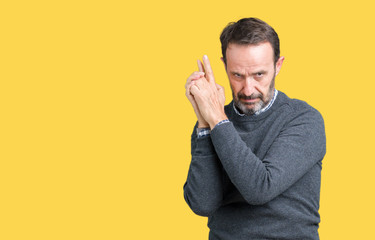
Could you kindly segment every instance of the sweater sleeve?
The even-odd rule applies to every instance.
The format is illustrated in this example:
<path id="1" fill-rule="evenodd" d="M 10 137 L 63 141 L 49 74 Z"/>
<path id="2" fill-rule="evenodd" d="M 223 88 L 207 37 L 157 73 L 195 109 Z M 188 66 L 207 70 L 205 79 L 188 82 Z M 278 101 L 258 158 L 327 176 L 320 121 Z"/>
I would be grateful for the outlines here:
<path id="1" fill-rule="evenodd" d="M 247 202 L 253 205 L 261 205 L 268 202 L 286 190 L 291 186 L 306 173 L 316 164 L 323 159 L 326 151 L 326 143 L 324 125 L 323 120 L 319 112 L 312 108 L 299 114 L 291 119 L 284 127 L 272 144 L 264 159 L 259 159 L 240 137 L 232 123 L 222 125 L 214 128 L 211 132 L 211 138 L 216 152 L 226 172 L 233 183 Z"/>
<path id="2" fill-rule="evenodd" d="M 190 165 L 187 179 L 183 189 L 184 189 L 184 199 L 195 214 L 203 216 L 211 216 L 220 206 L 223 198 L 222 183 L 221 166 L 209 135 L 197 139 L 196 128 L 195 126 L 191 139 L 191 148 L 192 159 Z"/>

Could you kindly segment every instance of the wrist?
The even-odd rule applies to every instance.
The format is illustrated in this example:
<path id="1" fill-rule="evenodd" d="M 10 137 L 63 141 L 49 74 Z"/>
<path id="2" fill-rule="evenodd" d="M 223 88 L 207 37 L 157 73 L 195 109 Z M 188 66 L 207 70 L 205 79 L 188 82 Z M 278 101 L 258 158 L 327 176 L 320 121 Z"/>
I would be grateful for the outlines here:
<path id="1" fill-rule="evenodd" d="M 211 121 L 210 120 L 209 126 L 211 130 L 220 122 L 224 120 L 228 120 L 228 117 L 224 114 L 220 116 Z"/>
<path id="2" fill-rule="evenodd" d="M 210 128 L 210 126 L 206 121 L 198 120 L 198 128 Z"/>

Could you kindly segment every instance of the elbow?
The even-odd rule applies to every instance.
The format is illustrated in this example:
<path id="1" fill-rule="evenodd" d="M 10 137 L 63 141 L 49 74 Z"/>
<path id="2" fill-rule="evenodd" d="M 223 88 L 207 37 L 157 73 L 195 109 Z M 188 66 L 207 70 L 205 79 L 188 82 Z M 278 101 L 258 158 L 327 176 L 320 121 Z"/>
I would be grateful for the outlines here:
<path id="1" fill-rule="evenodd" d="M 207 206 L 196 206 L 192 207 L 192 206 L 190 207 L 194 213 L 200 216 L 207 217 L 211 216 L 217 209 L 218 208 L 214 208 Z"/>
<path id="2" fill-rule="evenodd" d="M 212 215 L 213 215 L 213 213 L 219 208 L 217 207 L 205 206 L 201 206 L 195 205 L 197 206 L 191 207 L 191 208 L 194 213 L 200 216 L 208 217 Z"/>
<path id="3" fill-rule="evenodd" d="M 212 215 L 220 206 L 220 205 L 221 204 L 212 202 L 205 200 L 207 201 L 202 200 L 198 201 L 193 201 L 186 193 L 184 194 L 185 200 L 186 202 L 192 211 L 196 214 L 200 216 L 208 217 Z"/>

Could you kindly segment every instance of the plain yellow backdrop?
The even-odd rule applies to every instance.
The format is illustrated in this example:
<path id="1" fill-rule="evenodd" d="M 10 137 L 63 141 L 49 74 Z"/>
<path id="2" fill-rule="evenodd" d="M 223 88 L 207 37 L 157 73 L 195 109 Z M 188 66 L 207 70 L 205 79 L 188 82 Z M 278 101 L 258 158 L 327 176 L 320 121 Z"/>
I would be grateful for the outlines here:
<path id="1" fill-rule="evenodd" d="M 184 201 L 182 187 L 186 179 L 190 158 L 190 136 L 195 120 L 194 112 L 184 95 L 184 83 L 189 74 L 196 69 L 196 60 L 207 54 L 211 61 L 217 82 L 225 87 L 228 104 L 231 99 L 230 88 L 220 59 L 221 55 L 219 35 L 227 23 L 245 17 L 257 17 L 263 19 L 276 29 L 281 40 L 281 55 L 286 57 L 275 87 L 292 97 L 304 100 L 319 110 L 325 118 L 327 139 L 327 154 L 323 162 L 321 202 L 320 239 L 374 239 L 374 168 L 373 139 L 374 133 L 374 29 L 374 5 L 369 1 L 95 1 L 38 1 L 1 1 L 0 7 L 0 239 L 208 239 L 207 219 L 193 214 Z"/>

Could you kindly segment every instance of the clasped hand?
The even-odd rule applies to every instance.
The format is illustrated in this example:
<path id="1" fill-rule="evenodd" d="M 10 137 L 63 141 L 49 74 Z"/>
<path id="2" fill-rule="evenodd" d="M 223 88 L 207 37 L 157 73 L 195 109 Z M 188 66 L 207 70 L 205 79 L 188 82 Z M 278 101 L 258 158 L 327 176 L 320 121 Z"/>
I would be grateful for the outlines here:
<path id="1" fill-rule="evenodd" d="M 191 103 L 198 119 L 198 128 L 202 128 L 209 127 L 212 129 L 216 124 L 223 120 L 227 119 L 224 110 L 225 99 L 224 88 L 215 82 L 214 77 L 210 63 L 206 54 L 203 58 L 203 63 L 198 59 L 198 64 L 199 72 L 195 72 L 190 75 L 187 80 L 185 87 L 186 91 L 186 95 L 188 99 Z"/>

